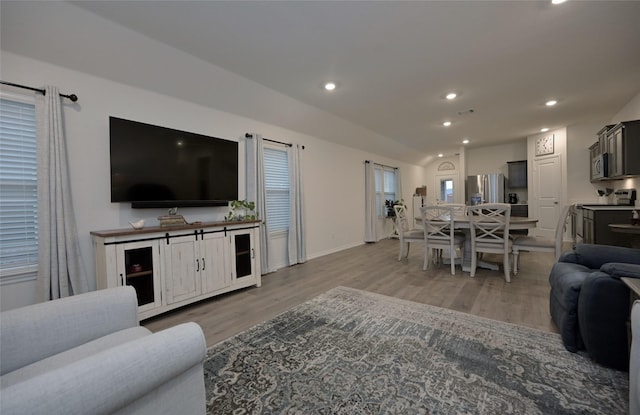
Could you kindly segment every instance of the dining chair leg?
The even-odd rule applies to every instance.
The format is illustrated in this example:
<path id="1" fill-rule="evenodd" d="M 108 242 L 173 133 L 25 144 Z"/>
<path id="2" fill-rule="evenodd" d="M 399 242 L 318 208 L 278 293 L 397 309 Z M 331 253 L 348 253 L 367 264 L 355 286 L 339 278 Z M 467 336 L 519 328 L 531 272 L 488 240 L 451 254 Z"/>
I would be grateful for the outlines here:
<path id="1" fill-rule="evenodd" d="M 518 269 L 518 265 L 519 251 L 517 250 L 513 250 L 513 266 L 514 276 L 517 275 Z"/>
<path id="2" fill-rule="evenodd" d="M 471 277 L 475 277 L 476 268 L 477 264 L 477 253 L 475 254 L 472 253 L 471 258 L 471 262 L 470 275 Z"/>
<path id="3" fill-rule="evenodd" d="M 504 273 L 506 282 L 510 282 L 510 267 L 509 254 L 505 254 L 504 256 L 503 263 Z"/>
<path id="4" fill-rule="evenodd" d="M 399 250 L 398 261 L 400 261 L 402 259 L 404 243 L 402 240 L 400 240 L 399 245 Z"/>
<path id="5" fill-rule="evenodd" d="M 450 258 L 451 274 L 454 275 L 455 275 L 455 247 L 452 246 L 450 249 Z"/>
<path id="6" fill-rule="evenodd" d="M 425 243 L 424 256 L 423 271 L 425 271 L 428 269 L 429 263 L 429 250 L 428 245 L 429 244 Z"/>

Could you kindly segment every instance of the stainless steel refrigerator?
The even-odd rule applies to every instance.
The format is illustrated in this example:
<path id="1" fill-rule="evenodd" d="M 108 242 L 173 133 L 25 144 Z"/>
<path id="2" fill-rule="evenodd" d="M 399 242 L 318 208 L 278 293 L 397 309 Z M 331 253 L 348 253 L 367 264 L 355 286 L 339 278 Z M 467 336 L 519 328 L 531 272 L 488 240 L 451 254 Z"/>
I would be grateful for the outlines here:
<path id="1" fill-rule="evenodd" d="M 503 174 L 481 174 L 483 175 L 469 176 L 467 178 L 466 189 L 466 198 L 467 204 L 472 205 L 483 203 L 504 203 L 505 199 L 505 178 Z"/>

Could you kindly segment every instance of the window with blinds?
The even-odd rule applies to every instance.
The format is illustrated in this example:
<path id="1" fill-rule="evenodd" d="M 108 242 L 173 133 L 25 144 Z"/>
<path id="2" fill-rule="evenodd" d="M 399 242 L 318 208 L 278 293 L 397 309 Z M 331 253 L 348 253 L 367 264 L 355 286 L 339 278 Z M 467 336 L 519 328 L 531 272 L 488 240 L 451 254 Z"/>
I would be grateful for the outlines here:
<path id="1" fill-rule="evenodd" d="M 0 276 L 5 277 L 36 272 L 38 256 L 37 183 L 37 167 L 35 109 L 34 103 L 23 102 L 2 96 L 0 100 Z"/>
<path id="2" fill-rule="evenodd" d="M 266 213 L 267 225 L 268 232 L 287 231 L 289 226 L 289 173 L 287 151 L 270 148 L 264 148 L 264 161 L 267 215 Z"/>
<path id="3" fill-rule="evenodd" d="M 396 201 L 396 190 L 395 188 L 396 184 L 395 169 L 376 165 L 374 169 L 375 177 L 376 199 L 377 212 L 378 216 L 386 216 L 385 200 L 389 200 Z"/>

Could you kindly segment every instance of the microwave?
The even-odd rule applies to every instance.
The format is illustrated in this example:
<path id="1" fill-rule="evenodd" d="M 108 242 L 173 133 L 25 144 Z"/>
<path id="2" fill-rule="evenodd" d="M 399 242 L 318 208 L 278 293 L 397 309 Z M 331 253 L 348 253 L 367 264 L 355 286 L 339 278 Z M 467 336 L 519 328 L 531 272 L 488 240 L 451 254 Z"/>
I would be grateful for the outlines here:
<path id="1" fill-rule="evenodd" d="M 608 153 L 604 153 L 599 155 L 592 158 L 591 165 L 591 180 L 595 180 L 602 179 L 608 177 Z"/>

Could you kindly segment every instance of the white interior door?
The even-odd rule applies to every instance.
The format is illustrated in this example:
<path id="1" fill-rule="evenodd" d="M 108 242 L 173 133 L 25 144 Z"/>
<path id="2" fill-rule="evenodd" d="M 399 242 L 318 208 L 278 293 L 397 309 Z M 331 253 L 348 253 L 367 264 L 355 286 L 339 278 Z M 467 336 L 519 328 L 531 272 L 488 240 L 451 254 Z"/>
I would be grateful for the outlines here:
<path id="1" fill-rule="evenodd" d="M 552 239 L 555 237 L 555 231 L 561 210 L 562 190 L 562 177 L 561 160 L 559 155 L 552 156 L 533 160 L 533 166 L 534 174 L 533 176 L 535 192 L 538 196 L 532 201 L 534 214 L 538 221 L 535 231 L 536 236 Z"/>

